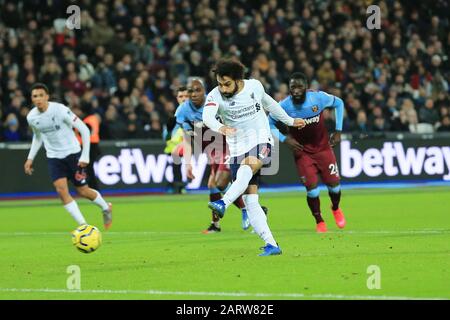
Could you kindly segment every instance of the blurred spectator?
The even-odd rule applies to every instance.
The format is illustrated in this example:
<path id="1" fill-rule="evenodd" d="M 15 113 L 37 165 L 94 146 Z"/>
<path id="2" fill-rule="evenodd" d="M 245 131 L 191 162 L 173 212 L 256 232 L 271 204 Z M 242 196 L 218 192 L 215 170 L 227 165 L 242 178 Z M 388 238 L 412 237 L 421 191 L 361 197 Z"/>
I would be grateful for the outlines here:
<path id="1" fill-rule="evenodd" d="M 373 108 L 372 113 L 370 116 L 370 121 L 369 125 L 371 129 L 372 132 L 384 132 L 389 130 L 390 126 L 389 124 L 384 117 L 382 108 L 378 106 L 377 106 Z"/>
<path id="2" fill-rule="evenodd" d="M 96 73 L 92 64 L 88 62 L 88 58 L 85 54 L 81 54 L 78 58 L 79 67 L 79 71 L 78 76 L 79 80 L 83 82 L 89 81 L 93 76 Z"/>
<path id="3" fill-rule="evenodd" d="M 9 113 L 11 114 L 8 114 L 5 121 L 4 126 L 3 134 L 5 141 L 20 141 L 21 139 L 20 133 L 19 130 L 19 122 L 16 115 L 13 113 Z"/>
<path id="4" fill-rule="evenodd" d="M 358 133 L 360 137 L 362 137 L 368 135 L 369 131 L 368 123 L 367 118 L 366 112 L 363 110 L 359 110 L 357 114 L 356 120 L 351 129 L 353 132 Z"/>
<path id="5" fill-rule="evenodd" d="M 102 118 L 101 133 L 103 139 L 124 139 L 134 137 L 156 138 L 167 120 L 174 89 L 184 84 L 189 76 L 204 77 L 209 91 L 216 85 L 210 68 L 221 56 L 241 60 L 248 67 L 247 76 L 257 77 L 264 85 L 267 92 L 278 99 L 283 99 L 288 93 L 286 85 L 292 71 L 302 71 L 309 77 L 311 88 L 331 92 L 338 90 L 345 103 L 347 128 L 356 132 L 389 131 L 419 131 L 422 124 L 444 128 L 449 107 L 450 51 L 449 2 L 388 1 L 382 0 L 378 3 L 383 15 L 381 30 L 367 30 L 361 18 L 361 12 L 365 12 L 367 3 L 363 1 L 279 1 L 205 0 L 159 1 L 84 1 L 81 14 L 81 30 L 68 30 L 60 15 L 67 1 L 40 2 L 3 0 L 0 15 L 0 103 L 1 139 L 5 140 L 4 132 L 6 120 L 13 113 L 17 119 L 20 139 L 29 139 L 30 133 L 23 115 L 29 98 L 29 88 L 34 81 L 42 81 L 48 85 L 54 99 L 61 100 L 75 107 L 92 106 Z"/>
<path id="6" fill-rule="evenodd" d="M 127 133 L 127 124 L 123 118 L 119 115 L 115 106 L 113 105 L 109 105 L 105 114 L 105 120 L 102 124 L 101 131 L 101 136 L 103 136 L 107 139 L 117 140 L 118 139 L 124 139 L 128 138 Z"/>
<path id="7" fill-rule="evenodd" d="M 405 99 L 403 102 L 400 112 L 400 118 L 401 124 L 411 132 L 417 132 L 417 126 L 419 122 L 418 120 L 418 116 L 411 99 Z"/>
<path id="8" fill-rule="evenodd" d="M 450 132 L 450 118 L 449 116 L 445 116 L 442 121 L 441 125 L 438 127 L 437 131 L 440 132 Z"/>
<path id="9" fill-rule="evenodd" d="M 424 106 L 421 107 L 419 111 L 419 116 L 420 122 L 431 124 L 433 125 L 439 121 L 439 116 L 438 112 L 434 107 L 434 101 L 431 99 L 427 99 Z"/>
<path id="10" fill-rule="evenodd" d="M 323 85 L 327 87 L 334 84 L 336 78 L 336 74 L 332 67 L 331 63 L 327 59 L 319 69 L 317 73 L 318 81 Z"/>

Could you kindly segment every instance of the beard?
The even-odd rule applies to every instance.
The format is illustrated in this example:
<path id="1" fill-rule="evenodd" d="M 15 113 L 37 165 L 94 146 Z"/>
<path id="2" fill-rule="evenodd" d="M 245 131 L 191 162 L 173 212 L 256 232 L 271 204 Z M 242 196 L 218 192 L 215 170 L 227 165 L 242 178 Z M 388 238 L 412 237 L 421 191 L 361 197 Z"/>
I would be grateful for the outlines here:
<path id="1" fill-rule="evenodd" d="M 221 95 L 227 99 L 229 99 L 233 97 L 237 92 L 238 90 L 238 85 L 236 80 L 235 83 L 235 88 L 232 92 L 224 93 L 221 92 Z"/>
<path id="2" fill-rule="evenodd" d="M 306 92 L 301 95 L 297 95 L 295 96 L 291 94 L 293 102 L 295 103 L 293 104 L 303 104 L 305 102 L 306 96 Z"/>

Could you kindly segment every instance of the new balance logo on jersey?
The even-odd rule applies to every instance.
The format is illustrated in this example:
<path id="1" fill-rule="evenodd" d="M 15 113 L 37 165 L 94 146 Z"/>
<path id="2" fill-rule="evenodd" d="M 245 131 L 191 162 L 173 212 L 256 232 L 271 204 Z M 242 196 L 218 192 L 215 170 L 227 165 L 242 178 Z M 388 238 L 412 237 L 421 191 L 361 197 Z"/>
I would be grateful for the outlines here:
<path id="1" fill-rule="evenodd" d="M 305 119 L 306 125 L 312 124 L 315 123 L 319 123 L 320 119 L 320 115 L 316 115 L 318 116 L 315 116 L 311 118 Z"/>

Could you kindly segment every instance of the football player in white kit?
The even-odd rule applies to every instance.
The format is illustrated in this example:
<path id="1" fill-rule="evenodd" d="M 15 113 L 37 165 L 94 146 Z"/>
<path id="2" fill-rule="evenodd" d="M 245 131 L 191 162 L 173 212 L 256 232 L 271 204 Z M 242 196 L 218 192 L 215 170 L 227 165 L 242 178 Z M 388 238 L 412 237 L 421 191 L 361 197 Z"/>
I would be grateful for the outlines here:
<path id="1" fill-rule="evenodd" d="M 54 186 L 65 208 L 80 226 L 87 223 L 76 202 L 69 193 L 68 178 L 72 182 L 80 196 L 90 200 L 102 210 L 105 229 L 110 229 L 112 222 L 112 204 L 106 202 L 98 191 L 87 187 L 85 168 L 89 162 L 90 132 L 88 128 L 69 108 L 62 104 L 49 101 L 49 91 L 46 85 L 41 83 L 35 83 L 31 89 L 31 97 L 34 107 L 27 116 L 28 123 L 34 133 L 30 151 L 24 166 L 25 173 L 29 175 L 33 174 L 33 161 L 43 143 L 46 153 L 49 171 Z M 82 138 L 82 151 L 74 133 L 73 128 L 78 130 Z"/>
<path id="2" fill-rule="evenodd" d="M 205 125 L 214 131 L 225 134 L 230 154 L 230 165 L 233 180 L 232 184 L 221 200 L 210 202 L 208 206 L 222 218 L 225 213 L 226 208 L 238 197 L 242 194 L 246 205 L 250 222 L 256 232 L 265 242 L 264 252 L 260 256 L 278 255 L 282 253 L 269 228 L 266 217 L 259 203 L 258 186 L 261 168 L 270 164 L 273 141 L 266 111 L 270 113 L 273 117 L 289 126 L 296 127 L 300 129 L 305 126 L 305 120 L 291 118 L 272 97 L 266 94 L 262 84 L 256 79 L 244 80 L 245 67 L 239 62 L 231 60 L 221 60 L 217 63 L 214 71 L 218 85 L 208 94 L 203 113 L 203 120 Z M 217 112 L 222 117 L 223 124 L 216 120 Z"/>

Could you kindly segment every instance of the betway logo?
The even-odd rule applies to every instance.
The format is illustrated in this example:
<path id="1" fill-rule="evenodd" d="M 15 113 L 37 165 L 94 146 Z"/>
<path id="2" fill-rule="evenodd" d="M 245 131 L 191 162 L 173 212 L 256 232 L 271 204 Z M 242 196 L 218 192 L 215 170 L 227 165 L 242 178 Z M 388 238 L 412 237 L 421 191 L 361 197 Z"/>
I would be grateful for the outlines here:
<path id="1" fill-rule="evenodd" d="M 395 176 L 400 175 L 405 176 L 426 174 L 431 176 L 436 175 L 443 175 L 443 180 L 450 181 L 450 147 L 439 147 L 435 146 L 425 147 L 410 147 L 405 150 L 403 146 L 402 142 L 385 142 L 381 150 L 374 148 L 367 149 L 363 153 L 356 149 L 351 149 L 351 141 L 342 141 L 340 150 L 341 156 L 341 175 L 344 177 L 353 178 L 358 176 L 362 173 L 370 177 L 376 177 L 384 174 L 387 176 Z"/>
<path id="2" fill-rule="evenodd" d="M 320 113 L 319 115 L 306 119 L 304 119 L 306 123 L 306 125 L 308 125 L 314 123 L 319 123 L 320 119 Z"/>
<path id="3" fill-rule="evenodd" d="M 146 184 L 150 183 L 159 184 L 166 181 L 173 182 L 173 171 L 171 168 L 173 161 L 171 156 L 164 154 L 151 154 L 144 156 L 141 149 L 136 148 L 134 149 L 122 149 L 119 156 L 107 155 L 103 156 L 95 164 L 95 170 L 98 177 L 101 182 L 106 185 L 114 185 L 121 182 L 128 185 L 139 184 Z M 202 154 L 198 159 L 193 158 L 193 173 L 196 178 L 186 187 L 190 188 L 199 188 L 208 162 L 206 155 Z M 182 170 L 183 180 L 186 181 L 185 165 L 182 165 Z"/>

